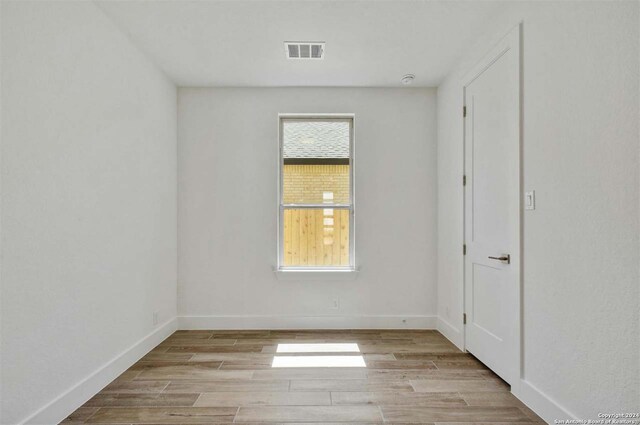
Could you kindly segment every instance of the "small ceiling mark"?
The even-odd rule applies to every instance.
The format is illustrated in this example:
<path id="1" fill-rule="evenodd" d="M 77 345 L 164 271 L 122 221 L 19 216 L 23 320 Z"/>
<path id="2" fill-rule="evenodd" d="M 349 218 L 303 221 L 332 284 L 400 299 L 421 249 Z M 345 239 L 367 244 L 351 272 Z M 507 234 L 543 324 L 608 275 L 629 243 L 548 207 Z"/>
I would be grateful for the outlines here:
<path id="1" fill-rule="evenodd" d="M 401 82 L 404 85 L 408 85 L 412 84 L 415 78 L 415 75 L 413 74 L 407 74 L 402 77 Z"/>

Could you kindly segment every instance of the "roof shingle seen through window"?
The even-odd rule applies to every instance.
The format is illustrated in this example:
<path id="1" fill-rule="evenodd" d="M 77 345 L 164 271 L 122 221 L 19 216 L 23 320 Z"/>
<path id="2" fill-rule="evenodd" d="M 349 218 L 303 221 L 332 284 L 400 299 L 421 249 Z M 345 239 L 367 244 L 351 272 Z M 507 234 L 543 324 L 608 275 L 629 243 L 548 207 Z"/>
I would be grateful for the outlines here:
<path id="1" fill-rule="evenodd" d="M 349 158 L 349 139 L 350 127 L 349 122 L 343 121 L 285 121 L 283 124 L 283 158 Z"/>

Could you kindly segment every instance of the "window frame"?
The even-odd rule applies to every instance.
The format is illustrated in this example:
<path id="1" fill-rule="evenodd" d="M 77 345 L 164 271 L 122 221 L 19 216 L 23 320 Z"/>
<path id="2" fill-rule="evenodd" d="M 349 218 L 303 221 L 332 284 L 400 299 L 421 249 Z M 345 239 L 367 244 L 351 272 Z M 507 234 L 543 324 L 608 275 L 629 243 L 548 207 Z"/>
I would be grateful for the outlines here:
<path id="1" fill-rule="evenodd" d="M 355 263 L 355 184 L 354 179 L 355 171 L 355 115 L 348 113 L 326 114 L 315 114 L 281 113 L 278 117 L 278 170 L 277 201 L 278 209 L 277 232 L 277 264 L 276 271 L 285 272 L 297 271 L 302 272 L 348 272 L 356 270 Z M 340 121 L 349 123 L 349 204 L 284 204 L 284 182 L 283 173 L 284 169 L 283 140 L 283 126 L 286 121 Z M 284 209 L 317 209 L 319 208 L 345 209 L 349 210 L 349 265 L 343 266 L 328 265 L 302 266 L 284 266 Z"/>

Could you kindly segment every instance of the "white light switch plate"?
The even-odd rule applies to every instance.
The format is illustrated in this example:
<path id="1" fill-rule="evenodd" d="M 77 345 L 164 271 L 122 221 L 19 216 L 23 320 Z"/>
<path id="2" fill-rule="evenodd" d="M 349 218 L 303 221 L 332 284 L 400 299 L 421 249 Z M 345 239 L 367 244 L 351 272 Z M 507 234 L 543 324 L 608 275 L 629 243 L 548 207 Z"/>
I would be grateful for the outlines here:
<path id="1" fill-rule="evenodd" d="M 525 193 L 525 210 L 535 210 L 535 191 L 530 191 Z"/>

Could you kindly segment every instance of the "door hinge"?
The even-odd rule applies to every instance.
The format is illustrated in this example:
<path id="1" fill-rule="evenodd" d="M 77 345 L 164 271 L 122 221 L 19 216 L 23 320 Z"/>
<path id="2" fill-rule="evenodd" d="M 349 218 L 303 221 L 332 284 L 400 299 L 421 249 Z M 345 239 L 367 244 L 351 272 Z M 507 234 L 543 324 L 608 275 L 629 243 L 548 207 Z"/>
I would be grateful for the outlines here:
<path id="1" fill-rule="evenodd" d="M 466 106 L 463 106 L 463 117 L 466 117 L 467 115 L 467 110 Z"/>
<path id="2" fill-rule="evenodd" d="M 463 175 L 463 180 L 462 178 L 463 184 L 463 186 L 466 186 L 466 180 L 467 182 L 466 175 Z"/>
<path id="3" fill-rule="evenodd" d="M 466 255 L 467 249 L 466 244 L 463 244 L 463 255 Z"/>
<path id="4" fill-rule="evenodd" d="M 467 322 L 467 318 L 466 313 L 463 313 L 463 324 L 466 324 Z"/>

